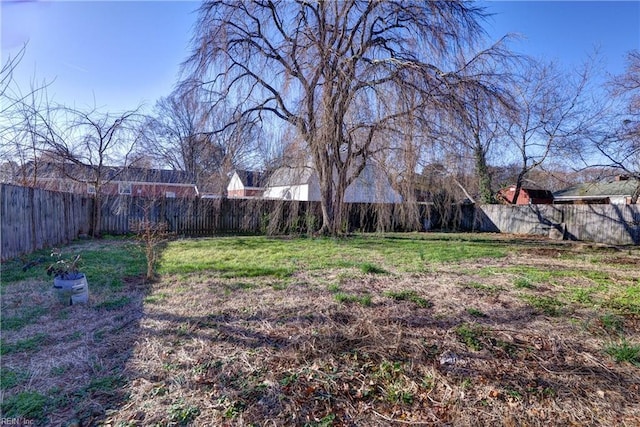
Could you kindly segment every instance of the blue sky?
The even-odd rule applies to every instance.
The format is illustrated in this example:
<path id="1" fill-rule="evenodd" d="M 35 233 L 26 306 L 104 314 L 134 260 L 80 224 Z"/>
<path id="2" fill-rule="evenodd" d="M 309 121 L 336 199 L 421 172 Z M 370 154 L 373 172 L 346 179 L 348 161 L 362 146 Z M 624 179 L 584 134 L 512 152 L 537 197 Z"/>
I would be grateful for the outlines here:
<path id="1" fill-rule="evenodd" d="M 2 61 L 17 53 L 24 42 L 28 41 L 27 51 L 16 76 L 21 88 L 27 89 L 31 79 L 53 81 L 48 93 L 55 101 L 81 108 L 96 106 L 102 110 L 116 112 L 134 108 L 143 103 L 150 108 L 157 98 L 169 94 L 178 77 L 179 65 L 186 57 L 199 2 L 188 1 L 141 1 L 131 2 L 115 1 L 103 2 L 81 1 L 1 1 L 0 6 Z M 482 3 L 493 16 L 488 19 L 485 28 L 494 40 L 507 33 L 520 33 L 524 38 L 512 44 L 513 49 L 523 53 L 554 60 L 569 68 L 579 65 L 594 49 L 599 48 L 604 69 L 611 73 L 623 72 L 625 53 L 632 49 L 640 49 L 640 2 L 516 1 L 490 1 Z"/>
<path id="2" fill-rule="evenodd" d="M 153 2 L 149 1 L 127 2 L 116 1 L 104 2 L 41 1 L 33 2 L 3 2 L 1 6 L 2 36 L 2 57 L 4 61 L 8 54 L 16 54 L 24 42 L 28 41 L 26 53 L 16 76 L 21 87 L 28 86 L 31 79 L 54 81 L 48 92 L 55 101 L 81 108 L 96 106 L 106 111 L 119 111 L 136 108 L 140 104 L 154 105 L 156 98 L 169 94 L 178 77 L 179 65 L 187 56 L 188 46 L 196 16 L 193 12 L 198 6 L 198 2 Z"/>

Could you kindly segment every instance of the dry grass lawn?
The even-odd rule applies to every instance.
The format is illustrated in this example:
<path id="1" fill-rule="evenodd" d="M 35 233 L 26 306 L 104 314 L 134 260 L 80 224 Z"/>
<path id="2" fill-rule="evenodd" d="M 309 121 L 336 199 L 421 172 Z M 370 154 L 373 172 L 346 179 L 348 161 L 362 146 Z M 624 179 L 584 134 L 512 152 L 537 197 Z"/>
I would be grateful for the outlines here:
<path id="1" fill-rule="evenodd" d="M 86 306 L 58 307 L 45 278 L 16 278 L 2 284 L 2 416 L 36 420 L 41 425 L 167 426 L 171 425 L 270 426 L 387 426 L 391 425 L 516 426 L 638 426 L 640 420 L 640 250 L 492 235 L 468 236 L 463 235 L 414 234 L 387 236 L 362 236 L 346 241 L 244 237 L 171 242 L 163 255 L 158 282 L 147 285 L 131 271 L 123 272 L 121 284 L 100 286 Z M 119 251 L 132 250 L 121 241 L 107 242 Z M 2 265 L 5 274 L 16 266 Z"/>

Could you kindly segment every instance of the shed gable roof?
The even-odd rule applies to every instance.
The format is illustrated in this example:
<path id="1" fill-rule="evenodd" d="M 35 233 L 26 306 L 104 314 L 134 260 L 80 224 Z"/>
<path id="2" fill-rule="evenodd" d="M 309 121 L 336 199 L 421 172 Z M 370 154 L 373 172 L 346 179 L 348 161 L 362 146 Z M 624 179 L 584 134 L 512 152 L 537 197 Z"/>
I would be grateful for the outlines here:
<path id="1" fill-rule="evenodd" d="M 260 171 L 235 170 L 236 175 L 237 175 L 244 187 L 260 188 L 266 186 L 267 177 L 267 173 Z"/>

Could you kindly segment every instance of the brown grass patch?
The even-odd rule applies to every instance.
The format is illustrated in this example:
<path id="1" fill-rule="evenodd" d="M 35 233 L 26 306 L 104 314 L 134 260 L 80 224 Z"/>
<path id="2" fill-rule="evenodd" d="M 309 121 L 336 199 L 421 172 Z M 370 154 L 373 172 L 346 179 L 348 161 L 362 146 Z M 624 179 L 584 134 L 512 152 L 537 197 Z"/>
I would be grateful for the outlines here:
<path id="1" fill-rule="evenodd" d="M 276 291 L 266 280 L 249 290 L 214 277 L 206 281 L 166 278 L 154 291 L 169 296 L 146 307 L 138 344 L 129 366 L 136 379 L 130 386 L 131 404 L 110 415 L 110 422 L 138 420 L 142 424 L 180 420 L 197 425 L 403 425 L 408 424 L 493 425 L 632 425 L 640 422 L 636 403 L 640 397 L 640 377 L 635 366 L 614 363 L 602 353 L 602 340 L 580 325 L 584 314 L 575 311 L 573 320 L 546 316 L 519 299 L 505 278 L 482 279 L 483 286 L 494 286 L 504 291 L 484 293 L 486 289 L 464 286 L 469 278 L 448 272 L 421 274 L 348 278 L 340 281 L 341 292 L 367 292 L 373 296 L 371 306 L 337 303 L 331 291 L 313 275 L 297 274 L 295 284 Z M 429 308 L 422 308 L 408 300 L 396 301 L 383 293 L 410 289 L 432 303 Z M 325 277 L 340 277 L 340 271 L 330 271 Z M 471 306 L 484 316 L 476 316 L 467 311 Z M 187 288 L 176 295 L 171 291 L 178 286 Z M 628 321 L 626 328 L 638 326 Z"/>
<path id="2" fill-rule="evenodd" d="M 291 277 L 223 278 L 214 271 L 165 277 L 146 290 L 133 278 L 123 292 L 132 302 L 116 310 L 96 309 L 96 304 L 65 309 L 48 305 L 53 298 L 40 282 L 2 293 L 3 309 L 18 310 L 37 297 L 49 312 L 20 330 L 3 332 L 3 342 L 12 343 L 39 332 L 50 338 L 35 352 L 10 354 L 3 357 L 2 368 L 29 372 L 29 388 L 44 393 L 56 387 L 71 403 L 58 405 L 48 419 L 55 426 L 77 418 L 84 426 L 99 422 L 105 425 L 338 426 L 440 425 L 473 426 L 640 425 L 640 370 L 631 363 L 616 363 L 604 350 L 604 346 L 623 337 L 638 345 L 639 322 L 637 316 L 621 313 L 622 330 L 613 333 L 602 318 L 602 308 L 565 299 L 563 286 L 588 290 L 595 285 L 588 277 L 572 276 L 526 288 L 514 287 L 514 274 L 499 270 L 513 266 L 600 271 L 603 266 L 591 261 L 559 258 L 557 248 L 526 248 L 505 258 L 429 266 L 428 272 L 367 275 L 354 268 L 296 272 Z M 560 315 L 551 315 L 531 302 L 535 298 L 560 300 Z M 637 284 L 636 273 L 608 266 L 619 283 Z M 371 296 L 370 305 L 336 300 L 336 293 Z M 96 380 L 113 377 L 114 385 Z"/>
<path id="3" fill-rule="evenodd" d="M 90 425 L 103 417 L 108 409 L 119 405 L 124 397 L 124 389 L 119 388 L 125 381 L 110 385 L 110 380 L 121 376 L 131 355 L 138 332 L 138 323 L 142 315 L 142 305 L 143 295 L 139 287 L 130 286 L 119 294 L 131 300 L 126 306 L 109 311 L 97 308 L 101 300 L 91 293 L 91 284 L 89 284 L 90 300 L 88 305 L 64 306 L 58 303 L 49 282 L 29 281 L 16 286 L 7 286 L 2 293 L 2 311 L 3 321 L 10 316 L 19 316 L 26 306 L 37 306 L 44 314 L 16 330 L 2 331 L 2 342 L 5 351 L 13 345 L 38 335 L 46 337 L 41 344 L 23 351 L 12 351 L 2 356 L 2 369 L 4 376 L 8 372 L 19 373 L 23 380 L 13 389 L 17 391 L 26 388 L 48 397 L 46 424 L 62 426 L 74 420 L 82 420 L 83 425 Z M 7 391 L 3 391 L 3 397 L 8 397 Z M 36 420 L 39 425 L 45 420 Z"/>

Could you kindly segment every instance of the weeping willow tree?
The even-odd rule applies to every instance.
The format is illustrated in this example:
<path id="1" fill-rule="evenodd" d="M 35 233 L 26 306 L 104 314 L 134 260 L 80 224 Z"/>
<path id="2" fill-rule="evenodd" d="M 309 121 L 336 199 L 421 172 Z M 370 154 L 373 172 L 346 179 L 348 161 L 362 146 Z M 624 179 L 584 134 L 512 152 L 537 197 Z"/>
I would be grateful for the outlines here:
<path id="1" fill-rule="evenodd" d="M 277 119 L 295 129 L 305 146 L 320 183 L 322 219 L 321 232 L 335 235 L 341 233 L 345 218 L 344 196 L 347 189 L 360 175 L 372 158 L 388 149 L 388 134 L 403 134 L 403 125 L 427 108 L 450 108 L 461 87 L 472 87 L 489 94 L 494 88 L 484 85 L 482 79 L 464 71 L 472 64 L 488 56 L 504 54 L 499 48 L 485 49 L 476 55 L 472 54 L 483 34 L 480 24 L 484 16 L 483 10 L 469 2 L 447 1 L 290 1 L 234 1 L 207 1 L 201 6 L 193 40 L 193 53 L 185 63 L 191 84 L 201 85 L 222 101 L 235 104 L 236 120 L 247 117 L 277 127 Z M 458 60 L 463 51 L 471 60 L 462 63 Z M 233 123 L 222 124 L 221 131 Z"/>

